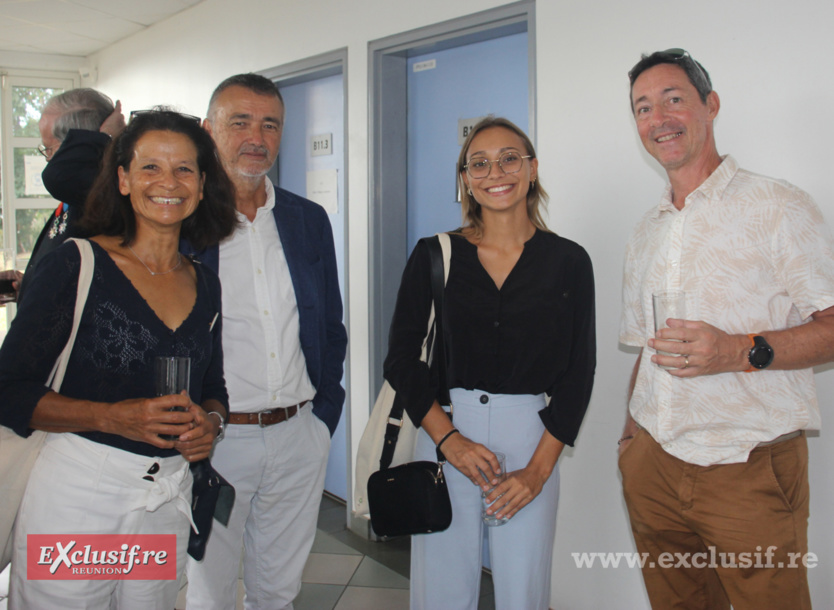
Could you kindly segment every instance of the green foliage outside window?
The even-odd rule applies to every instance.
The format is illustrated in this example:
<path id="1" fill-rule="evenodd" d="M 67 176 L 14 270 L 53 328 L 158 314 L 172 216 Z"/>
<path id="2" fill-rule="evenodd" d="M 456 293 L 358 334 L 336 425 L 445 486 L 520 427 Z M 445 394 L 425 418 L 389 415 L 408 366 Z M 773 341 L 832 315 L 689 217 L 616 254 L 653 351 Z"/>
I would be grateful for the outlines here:
<path id="1" fill-rule="evenodd" d="M 38 124 L 43 108 L 48 100 L 55 95 L 62 93 L 63 89 L 33 87 L 12 87 L 12 107 L 14 136 L 21 137 L 40 137 Z"/>
<path id="2" fill-rule="evenodd" d="M 25 194 L 25 172 L 24 157 L 39 154 L 35 148 L 13 146 L 13 156 L 14 196 L 19 199 L 24 198 L 30 199 L 35 198 L 43 199 L 50 208 L 44 209 L 17 209 L 15 217 L 15 227 L 18 255 L 27 259 L 47 218 L 53 212 L 50 197 L 41 195 L 32 196 Z M 12 103 L 12 129 L 14 137 L 40 138 L 38 124 L 43 108 L 51 97 L 65 91 L 60 88 L 14 86 L 11 91 Z M 3 222 L 5 214 L 0 216 L 0 249 L 4 248 Z M 8 178 L 9 171 L 3 174 Z M 18 266 L 23 262 L 19 259 Z"/>

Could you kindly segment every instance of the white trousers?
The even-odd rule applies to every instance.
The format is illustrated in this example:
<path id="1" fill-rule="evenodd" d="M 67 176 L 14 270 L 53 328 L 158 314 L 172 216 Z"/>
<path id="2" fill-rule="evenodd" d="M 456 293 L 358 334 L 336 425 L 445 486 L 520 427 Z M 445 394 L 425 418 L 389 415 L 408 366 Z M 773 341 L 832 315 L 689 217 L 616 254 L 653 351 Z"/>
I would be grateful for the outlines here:
<path id="1" fill-rule="evenodd" d="M 313 414 L 309 403 L 294 417 L 282 423 L 262 428 L 256 425 L 228 425 L 224 439 L 216 444 L 211 463 L 235 488 L 236 496 L 228 527 L 214 522 L 204 559 L 198 563 L 189 557 L 187 569 L 188 587 L 186 606 L 192 610 L 227 610 L 235 607 L 241 548 L 244 549 L 244 605 L 247 610 L 292 608 L 292 601 L 300 592 L 302 572 L 313 543 L 323 488 L 330 442 L 328 427 Z"/>
<path id="2" fill-rule="evenodd" d="M 488 527 L 481 522 L 481 490 L 448 463 L 444 468 L 452 504 L 452 525 L 444 532 L 411 536 L 411 610 L 477 610 L 479 596 L 483 532 L 487 527 L 496 606 L 497 610 L 547 610 L 549 606 L 552 556 L 559 489 L 558 466 L 553 472 L 539 495 L 503 526 Z M 507 472 L 518 470 L 527 465 L 545 429 L 538 413 L 545 405 L 544 396 L 516 395 L 495 395 L 480 391 L 452 389 L 451 396 L 454 409 L 453 424 L 467 437 L 505 455 Z M 436 460 L 435 445 L 421 427 L 418 434 L 415 460 Z"/>
<path id="3" fill-rule="evenodd" d="M 9 610 L 73 609 L 170 610 L 175 604 L 184 570 L 190 527 L 190 506 L 192 479 L 187 462 L 180 456 L 164 458 L 141 456 L 66 433 L 49 434 L 33 468 L 20 509 L 16 526 L 9 599 Z M 121 534 L 175 534 L 177 538 L 177 580 L 27 580 L 27 534 Z M 153 469 L 153 481 L 142 479 Z"/>

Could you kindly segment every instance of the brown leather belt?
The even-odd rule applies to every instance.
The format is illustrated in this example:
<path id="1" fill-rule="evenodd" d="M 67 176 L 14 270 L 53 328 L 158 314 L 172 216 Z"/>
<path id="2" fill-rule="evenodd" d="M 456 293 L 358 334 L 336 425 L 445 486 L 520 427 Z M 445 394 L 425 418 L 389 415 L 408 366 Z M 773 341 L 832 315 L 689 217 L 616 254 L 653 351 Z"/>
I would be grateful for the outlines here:
<path id="1" fill-rule="evenodd" d="M 276 424 L 281 423 L 295 416 L 298 412 L 308 401 L 303 401 L 302 403 L 284 408 L 278 408 L 251 413 L 230 413 L 228 419 L 228 424 L 239 425 L 252 425 L 256 424 L 262 427 L 270 426 Z"/>

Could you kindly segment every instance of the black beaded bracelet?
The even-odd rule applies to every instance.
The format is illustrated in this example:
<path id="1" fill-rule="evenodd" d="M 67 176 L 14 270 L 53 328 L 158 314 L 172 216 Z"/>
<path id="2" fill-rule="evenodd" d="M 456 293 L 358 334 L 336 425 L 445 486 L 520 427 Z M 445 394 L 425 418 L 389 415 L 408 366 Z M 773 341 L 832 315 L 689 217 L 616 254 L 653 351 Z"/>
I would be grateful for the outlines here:
<path id="1" fill-rule="evenodd" d="M 459 429 L 454 428 L 446 434 L 437 444 L 437 449 L 439 450 L 444 442 L 451 436 L 456 433 L 459 433 Z"/>

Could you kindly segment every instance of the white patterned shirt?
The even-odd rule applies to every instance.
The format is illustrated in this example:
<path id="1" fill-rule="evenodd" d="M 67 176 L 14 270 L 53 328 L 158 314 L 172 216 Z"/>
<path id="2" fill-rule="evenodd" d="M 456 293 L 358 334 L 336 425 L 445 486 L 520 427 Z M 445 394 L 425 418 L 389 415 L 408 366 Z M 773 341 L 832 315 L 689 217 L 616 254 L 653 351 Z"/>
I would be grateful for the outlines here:
<path id="1" fill-rule="evenodd" d="M 733 158 L 727 155 L 715 172 L 687 197 L 682 211 L 673 207 L 669 185 L 659 206 L 647 213 L 633 232 L 626 251 L 623 285 L 623 307 L 620 325 L 620 343 L 645 348 L 629 407 L 632 418 L 672 455 L 687 462 L 702 465 L 744 462 L 756 445 L 797 429 L 819 429 L 820 417 L 812 369 L 726 373 L 685 379 L 674 377 L 650 361 L 654 351 L 647 346 L 647 339 L 654 336 L 652 292 L 674 289 L 686 291 L 686 319 L 704 321 L 730 334 L 747 334 L 794 327 L 809 321 L 812 314 L 834 305 L 834 243 L 817 206 L 807 193 L 784 181 L 768 178 L 740 169 Z"/>
<path id="2" fill-rule="evenodd" d="M 300 328 L 295 292 L 274 216 L 275 192 L 270 180 L 265 179 L 267 196 L 266 204 L 257 210 L 254 220 L 250 222 L 242 213 L 237 213 L 240 223 L 232 236 L 221 243 L 219 253 L 219 275 L 222 285 L 224 370 L 231 412 L 255 412 L 278 407 L 287 407 L 313 398 L 316 392 L 309 378 L 299 336 Z"/>

